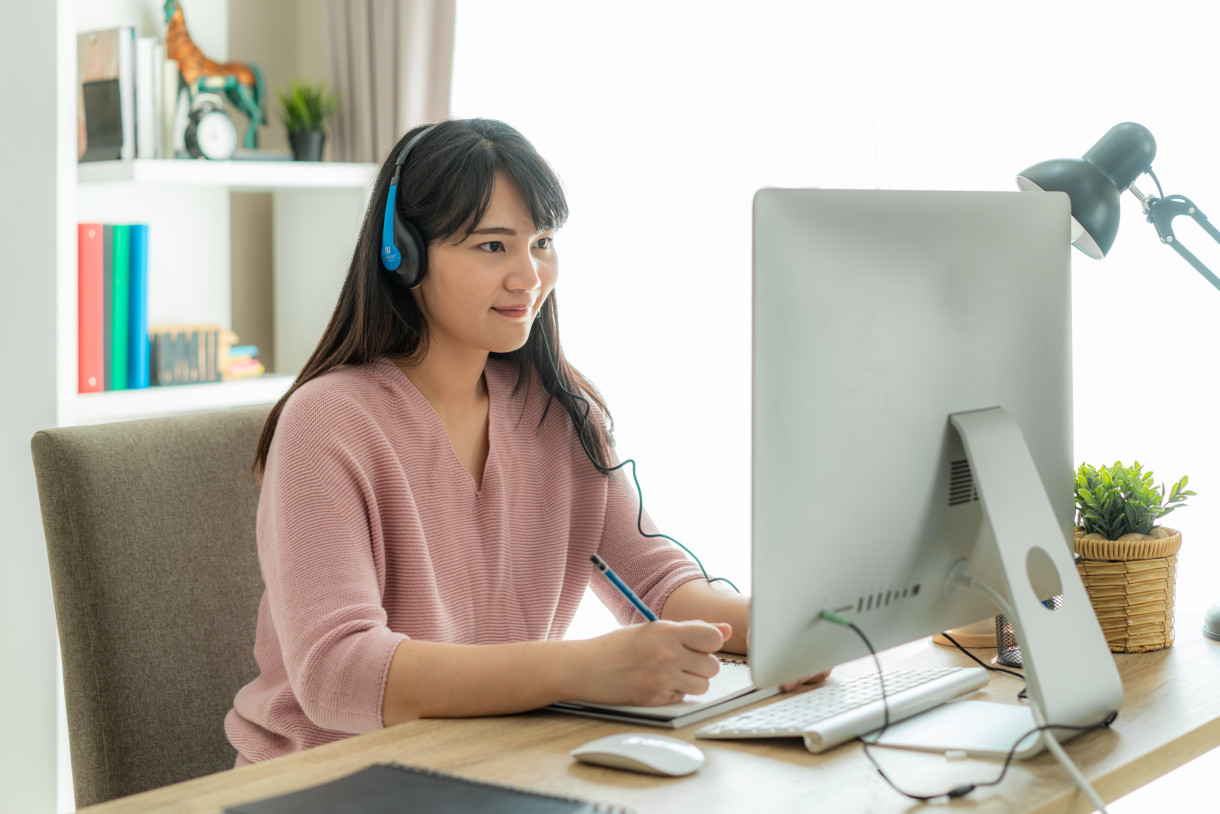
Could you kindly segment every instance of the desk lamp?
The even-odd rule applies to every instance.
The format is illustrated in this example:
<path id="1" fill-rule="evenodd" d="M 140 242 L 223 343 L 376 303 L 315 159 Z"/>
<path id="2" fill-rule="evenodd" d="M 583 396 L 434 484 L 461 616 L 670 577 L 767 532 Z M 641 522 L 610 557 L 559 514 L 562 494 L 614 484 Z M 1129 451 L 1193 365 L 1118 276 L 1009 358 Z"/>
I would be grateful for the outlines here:
<path id="1" fill-rule="evenodd" d="M 1165 196 L 1151 165 L 1156 152 L 1155 139 L 1146 128 L 1136 123 L 1126 122 L 1114 126 L 1081 158 L 1053 159 L 1036 164 L 1017 175 L 1017 185 L 1023 190 L 1063 191 L 1069 195 L 1071 205 L 1073 245 L 1092 258 L 1102 259 L 1112 247 L 1118 228 L 1120 194 L 1128 189 L 1140 200 L 1145 217 L 1155 228 L 1162 242 L 1169 245 L 1215 287 L 1220 290 L 1220 279 L 1177 240 L 1172 228 L 1173 218 L 1187 214 L 1220 244 L 1220 233 L 1190 199 L 1179 195 Z M 1220 603 L 1215 603 L 1205 613 L 1203 635 L 1220 641 Z M 1159 197 L 1145 195 L 1132 183 L 1145 172 L 1155 181 Z"/>
<path id="2" fill-rule="evenodd" d="M 1187 214 L 1220 244 L 1220 233 L 1190 199 L 1180 195 L 1165 196 L 1151 165 L 1156 152 L 1155 139 L 1146 128 L 1136 123 L 1126 122 L 1114 126 L 1081 158 L 1053 159 L 1036 164 L 1016 176 L 1021 190 L 1063 191 L 1069 195 L 1071 203 L 1073 245 L 1094 259 L 1101 259 L 1108 253 L 1116 237 L 1119 219 L 1119 199 L 1122 192 L 1129 190 L 1140 200 L 1145 217 L 1155 228 L 1162 242 L 1174 249 L 1216 288 L 1220 290 L 1220 279 L 1177 240 L 1172 227 L 1173 218 Z M 1159 197 L 1145 195 L 1132 183 L 1141 175 L 1147 173 L 1156 185 Z"/>

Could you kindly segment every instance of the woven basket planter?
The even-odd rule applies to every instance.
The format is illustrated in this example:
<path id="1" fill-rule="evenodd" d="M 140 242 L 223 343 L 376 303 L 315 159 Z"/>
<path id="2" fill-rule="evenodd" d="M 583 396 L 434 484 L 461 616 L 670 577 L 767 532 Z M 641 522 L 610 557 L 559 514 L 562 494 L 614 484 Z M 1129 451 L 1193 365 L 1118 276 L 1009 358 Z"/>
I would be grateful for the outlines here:
<path id="1" fill-rule="evenodd" d="M 1174 640 L 1174 616 L 1177 555 L 1181 545 L 1181 534 L 1176 529 L 1153 529 L 1155 535 L 1119 541 L 1085 539 L 1082 532 L 1077 532 L 1075 547 L 1081 558 L 1077 563 L 1077 568 L 1110 648 L 1113 652 L 1145 652 L 1163 649 L 1172 645 Z"/>

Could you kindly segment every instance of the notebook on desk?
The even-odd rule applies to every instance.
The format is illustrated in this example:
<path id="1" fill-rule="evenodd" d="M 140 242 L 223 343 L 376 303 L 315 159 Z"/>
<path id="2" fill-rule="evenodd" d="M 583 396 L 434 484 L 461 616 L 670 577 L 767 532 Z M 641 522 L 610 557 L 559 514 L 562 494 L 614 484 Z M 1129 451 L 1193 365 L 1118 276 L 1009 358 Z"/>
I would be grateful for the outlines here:
<path id="1" fill-rule="evenodd" d="M 630 810 L 611 804 L 604 804 L 497 783 L 482 781 L 438 771 L 395 764 L 377 764 L 330 782 L 286 794 L 224 809 L 224 814 L 371 814 L 388 814 L 407 811 L 419 814 L 460 814 L 464 812 L 495 812 L 502 814 L 631 814 Z"/>
<path id="2" fill-rule="evenodd" d="M 662 727 L 677 728 L 732 710 L 776 694 L 779 687 L 755 688 L 748 665 L 741 663 L 724 662 L 718 674 L 711 678 L 708 691 L 699 695 L 688 695 L 679 703 L 661 706 L 610 705 L 576 701 L 564 702 L 551 705 L 547 709 L 630 723 Z"/>

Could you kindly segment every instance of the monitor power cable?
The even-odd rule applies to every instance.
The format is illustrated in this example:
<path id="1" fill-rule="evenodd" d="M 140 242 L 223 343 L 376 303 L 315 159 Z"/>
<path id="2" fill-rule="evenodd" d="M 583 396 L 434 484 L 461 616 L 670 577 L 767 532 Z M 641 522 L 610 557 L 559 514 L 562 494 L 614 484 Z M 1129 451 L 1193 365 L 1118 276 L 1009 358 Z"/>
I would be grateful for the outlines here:
<path id="1" fill-rule="evenodd" d="M 583 403 L 585 410 L 577 430 L 577 436 L 586 455 L 595 468 L 604 474 L 608 475 L 630 464 L 632 477 L 639 499 L 639 507 L 637 515 L 637 529 L 644 538 L 660 538 L 670 541 L 691 557 L 708 583 L 723 582 L 740 595 L 740 589 L 726 577 L 711 577 L 697 555 L 689 548 L 674 538 L 662 533 L 647 533 L 642 527 L 643 503 L 642 490 L 636 472 L 636 463 L 634 459 L 629 458 L 612 467 L 607 467 L 596 459 L 589 448 L 585 436 L 584 429 L 592 407 L 584 396 L 573 392 L 566 387 L 555 363 L 545 330 L 539 329 L 547 357 L 559 388 L 570 397 L 578 400 Z"/>
<path id="2" fill-rule="evenodd" d="M 1046 733 L 1044 741 L 1048 749 L 1068 773 L 1078 787 L 1099 811 L 1105 814 L 1104 802 L 1080 771 L 1070 759 L 1059 743 L 1052 729 L 1074 729 L 1078 731 L 1088 731 L 1073 727 L 1051 725 L 1047 723 L 1042 703 L 1035 692 L 1035 698 L 1030 699 L 1030 708 L 1038 727 Z M 1003 596 L 991 586 L 977 580 L 967 574 L 957 575 L 954 582 L 958 585 L 978 592 L 989 598 L 1012 622 L 1017 618 L 1009 604 Z M 1108 726 L 1117 716 L 1117 710 L 1113 710 L 1102 724 Z"/>
<path id="3" fill-rule="evenodd" d="M 1017 751 L 1026 740 L 1040 732 L 1045 732 L 1048 747 L 1101 814 L 1106 814 L 1104 803 L 1064 752 L 1050 730 L 1057 729 L 1084 732 L 1110 726 L 1117 717 L 1117 712 L 1112 712 L 1099 722 L 1085 726 L 1046 724 L 1037 704 L 1031 704 L 1037 725 L 1021 735 L 1006 755 L 999 775 L 993 780 L 961 785 L 947 791 L 936 794 L 926 795 L 911 793 L 899 787 L 884 771 L 869 748 L 883 736 L 890 725 L 889 707 L 879 657 L 867 636 L 856 624 L 842 614 L 829 610 L 822 610 L 821 618 L 838 625 L 851 629 L 863 642 L 874 662 L 878 676 L 883 712 L 883 725 L 877 733 L 870 738 L 860 737 L 865 755 L 885 782 L 900 794 L 912 800 L 926 802 L 942 798 L 956 799 L 968 795 L 977 788 L 998 785 L 1004 778 Z"/>

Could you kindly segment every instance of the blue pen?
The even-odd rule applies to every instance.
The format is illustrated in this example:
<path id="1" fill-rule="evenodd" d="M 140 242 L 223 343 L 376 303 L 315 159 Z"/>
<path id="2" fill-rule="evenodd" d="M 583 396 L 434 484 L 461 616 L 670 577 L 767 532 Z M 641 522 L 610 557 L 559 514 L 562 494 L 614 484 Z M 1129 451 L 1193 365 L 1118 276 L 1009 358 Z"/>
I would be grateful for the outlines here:
<path id="1" fill-rule="evenodd" d="M 594 565 L 611 583 L 625 597 L 633 604 L 648 621 L 658 621 L 657 617 L 604 561 L 596 554 L 592 554 L 590 559 Z"/>

